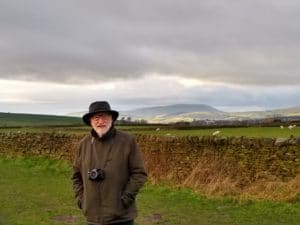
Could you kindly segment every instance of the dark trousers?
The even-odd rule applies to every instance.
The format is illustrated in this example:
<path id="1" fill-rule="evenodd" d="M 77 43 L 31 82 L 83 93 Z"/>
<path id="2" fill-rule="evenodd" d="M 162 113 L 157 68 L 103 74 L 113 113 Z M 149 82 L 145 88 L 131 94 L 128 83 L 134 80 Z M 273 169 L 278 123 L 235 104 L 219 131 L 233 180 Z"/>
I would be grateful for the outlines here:
<path id="1" fill-rule="evenodd" d="M 119 223 L 109 224 L 110 225 L 134 225 L 134 221 L 133 220 L 131 221 L 123 222 Z M 88 223 L 85 225 L 90 225 L 92 224 L 88 224 Z"/>
<path id="2" fill-rule="evenodd" d="M 129 221 L 125 222 L 119 223 L 109 224 L 112 225 L 134 225 L 134 221 Z"/>

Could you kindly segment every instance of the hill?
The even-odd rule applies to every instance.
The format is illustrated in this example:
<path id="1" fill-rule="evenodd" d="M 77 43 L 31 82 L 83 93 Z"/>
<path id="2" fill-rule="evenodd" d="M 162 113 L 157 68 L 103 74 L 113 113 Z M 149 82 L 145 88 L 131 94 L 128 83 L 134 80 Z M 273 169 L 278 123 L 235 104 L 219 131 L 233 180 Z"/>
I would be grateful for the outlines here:
<path id="1" fill-rule="evenodd" d="M 140 119 L 145 119 L 152 123 L 166 123 L 182 121 L 205 120 L 214 120 L 212 121 L 223 120 L 229 121 L 236 120 L 256 120 L 268 118 L 293 117 L 300 117 L 300 107 L 287 108 L 281 109 L 262 111 L 255 111 L 233 112 L 227 112 L 221 111 L 208 105 L 201 104 L 197 105 L 193 104 L 178 104 L 176 105 L 162 106 L 156 107 L 142 108 L 130 111 L 120 112 L 120 118 L 125 117 L 125 118 L 129 117 L 133 120 Z"/>
<path id="2" fill-rule="evenodd" d="M 251 111 L 239 112 L 235 112 L 231 113 L 232 116 L 236 118 L 244 119 L 263 118 L 274 117 L 272 118 L 281 117 L 299 117 L 300 115 L 300 107 L 294 107 L 290 108 L 287 108 L 271 110 L 263 111 Z"/>
<path id="3" fill-rule="evenodd" d="M 202 104 L 173 104 L 175 105 L 160 106 L 139 108 L 137 109 L 125 111 L 120 111 L 119 119 L 123 118 L 127 118 L 129 117 L 133 120 L 137 120 L 144 119 L 152 123 L 162 123 L 175 122 L 181 120 L 187 120 L 185 121 L 193 120 L 193 118 L 202 119 L 222 119 L 227 116 L 227 113 L 218 110 L 208 105 Z M 73 116 L 80 117 L 87 112 L 77 112 L 68 114 L 69 116 Z"/>
<path id="4" fill-rule="evenodd" d="M 30 114 L 8 113 L 7 113 L 0 113 L 0 127 L 31 126 L 67 126 L 78 125 L 82 125 L 82 119 L 77 117 L 61 116 L 48 115 Z"/>
<path id="5" fill-rule="evenodd" d="M 176 122 L 182 120 L 187 121 L 191 121 L 194 119 L 205 119 L 210 118 L 217 119 L 221 114 L 222 119 L 224 113 L 208 105 L 202 104 L 176 104 L 172 105 L 141 108 L 133 110 L 120 112 L 120 118 L 124 117 L 125 118 L 131 117 L 134 120 L 144 119 L 152 123 L 163 123 Z"/>
<path id="6" fill-rule="evenodd" d="M 152 107 L 147 107 L 126 111 L 121 111 L 120 114 L 119 119 L 130 117 L 132 121 L 144 119 L 151 123 L 166 123 L 182 121 L 205 120 L 241 120 L 262 119 L 266 118 L 300 116 L 300 107 L 297 107 L 281 109 L 262 111 L 255 111 L 233 112 L 224 112 L 217 109 L 208 105 L 202 104 L 177 104 L 173 105 L 162 106 Z M 86 112 L 80 112 L 76 113 L 68 114 L 71 116 L 75 116 L 80 117 Z"/>
<path id="7" fill-rule="evenodd" d="M 128 116 L 132 115 L 135 117 L 145 118 L 152 117 L 166 117 L 179 115 L 187 113 L 200 112 L 215 113 L 222 112 L 208 105 L 202 104 L 173 104 L 175 105 L 160 106 L 152 107 L 148 107 L 136 109 L 135 110 L 125 111 L 121 112 L 121 115 Z"/>
<path id="8" fill-rule="evenodd" d="M 282 109 L 273 110 L 275 114 L 279 114 L 280 115 L 284 114 L 286 116 L 300 116 L 300 106 L 298 107 L 294 107 Z"/>

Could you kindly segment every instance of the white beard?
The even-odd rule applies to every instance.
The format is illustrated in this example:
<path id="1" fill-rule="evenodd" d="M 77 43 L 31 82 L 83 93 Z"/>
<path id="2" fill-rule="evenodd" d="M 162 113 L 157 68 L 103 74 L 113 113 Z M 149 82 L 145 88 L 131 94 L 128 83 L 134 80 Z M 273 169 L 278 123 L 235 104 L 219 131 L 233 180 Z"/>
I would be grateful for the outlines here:
<path id="1" fill-rule="evenodd" d="M 111 123 L 107 125 L 108 126 L 101 128 L 103 127 L 99 128 L 101 127 L 94 127 L 95 132 L 97 133 L 100 138 L 102 137 L 108 132 L 112 125 L 112 121 Z"/>

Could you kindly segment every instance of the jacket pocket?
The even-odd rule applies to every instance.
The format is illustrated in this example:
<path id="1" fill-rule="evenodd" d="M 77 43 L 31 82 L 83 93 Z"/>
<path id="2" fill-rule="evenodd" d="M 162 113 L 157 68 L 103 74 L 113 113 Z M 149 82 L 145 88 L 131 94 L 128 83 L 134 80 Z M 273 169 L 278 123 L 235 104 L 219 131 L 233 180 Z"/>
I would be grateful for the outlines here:
<path id="1" fill-rule="evenodd" d="M 117 204 L 117 208 L 115 213 L 117 217 L 121 217 L 125 215 L 125 213 L 126 215 L 128 211 L 128 207 L 124 204 L 123 199 L 123 192 L 119 192 L 119 195 L 117 201 L 118 199 Z"/>
<path id="2" fill-rule="evenodd" d="M 120 190 L 118 198 L 118 210 L 119 212 L 124 211 L 125 208 L 122 201 L 122 193 Z"/>
<path id="3" fill-rule="evenodd" d="M 133 203 L 135 199 L 134 200 L 134 196 L 130 193 L 125 191 L 121 193 L 121 202 L 122 204 L 125 209 L 129 208 Z"/>
<path id="4" fill-rule="evenodd" d="M 82 198 L 78 197 L 77 198 L 76 200 L 78 208 L 81 209 L 82 209 Z"/>
<path id="5" fill-rule="evenodd" d="M 84 216 L 87 216 L 87 206 L 86 206 L 84 198 L 82 198 L 81 201 L 81 208 L 79 209 L 81 209 Z"/>

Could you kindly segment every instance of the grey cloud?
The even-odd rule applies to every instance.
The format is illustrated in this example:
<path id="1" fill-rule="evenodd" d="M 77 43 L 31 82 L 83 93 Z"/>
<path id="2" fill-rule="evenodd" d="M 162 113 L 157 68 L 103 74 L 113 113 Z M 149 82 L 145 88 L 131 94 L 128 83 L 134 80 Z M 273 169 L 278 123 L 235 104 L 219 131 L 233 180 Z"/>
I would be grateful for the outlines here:
<path id="1" fill-rule="evenodd" d="M 287 85 L 300 84 L 300 77 L 298 73 L 300 69 L 300 50 L 299 39 L 300 3 L 295 0 L 281 1 L 277 0 L 219 1 L 215 0 L 199 1 L 77 1 L 33 1 L 14 1 L 2 0 L 0 4 L 0 78 L 10 79 L 41 80 L 47 81 L 71 83 L 98 82 L 110 79 L 136 77 L 154 72 L 167 75 L 176 74 L 181 76 L 198 78 L 203 80 L 242 84 L 269 85 Z"/>

